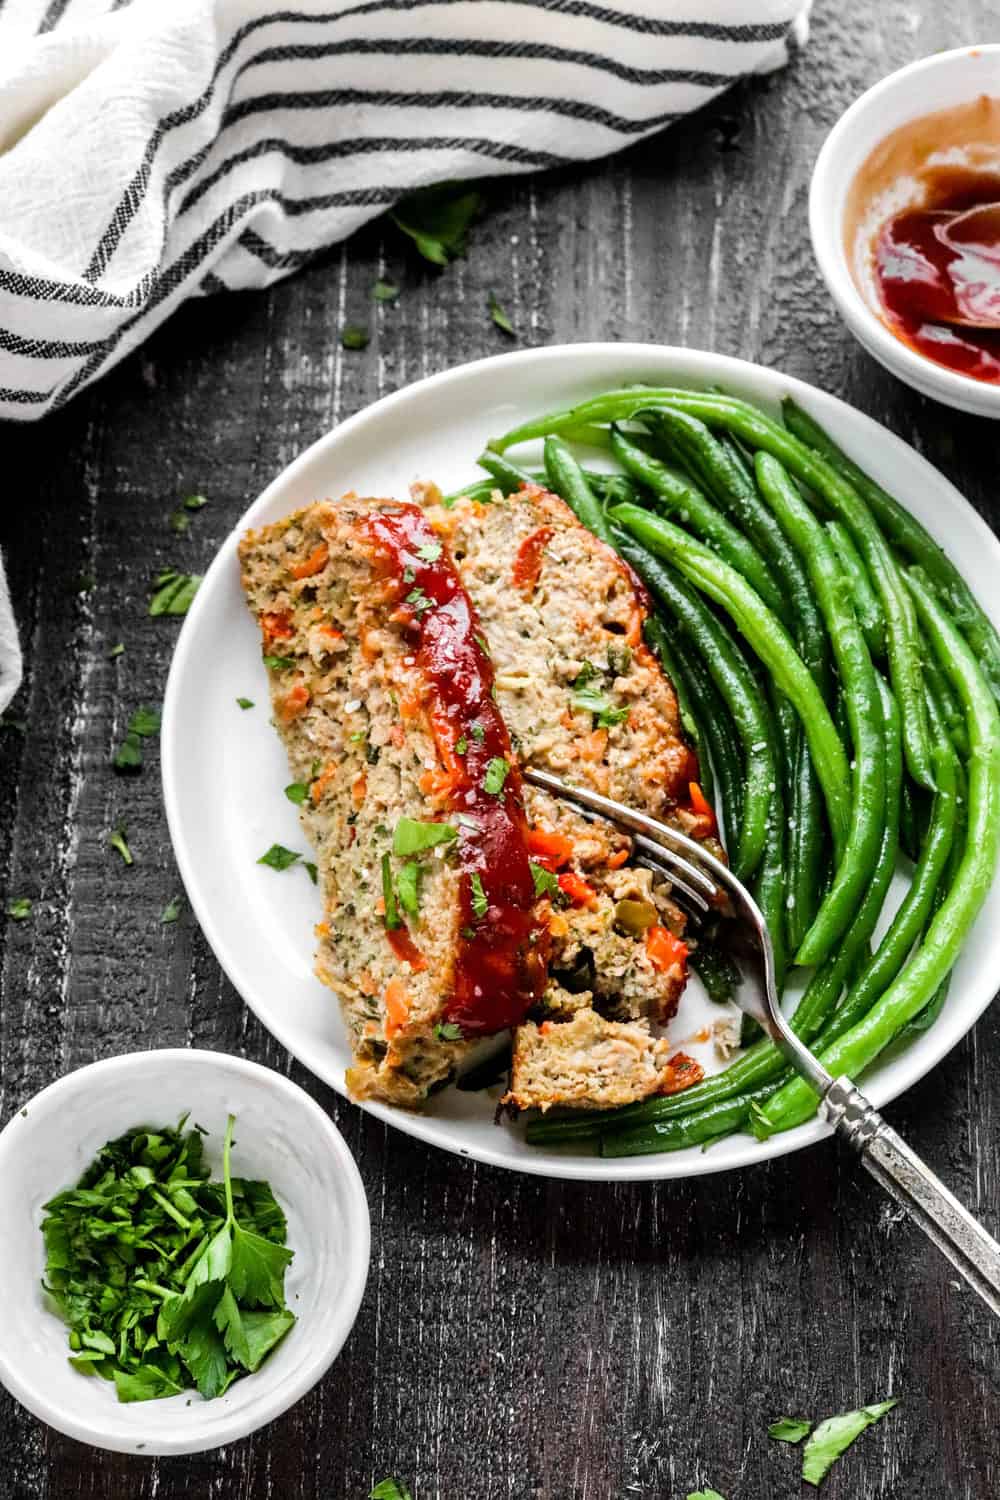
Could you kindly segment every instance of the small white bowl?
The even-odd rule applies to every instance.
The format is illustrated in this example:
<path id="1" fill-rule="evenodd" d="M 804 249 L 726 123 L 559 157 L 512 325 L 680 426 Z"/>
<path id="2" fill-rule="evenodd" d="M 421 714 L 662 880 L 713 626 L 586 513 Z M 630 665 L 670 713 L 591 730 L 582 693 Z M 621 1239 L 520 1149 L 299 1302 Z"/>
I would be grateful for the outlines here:
<path id="1" fill-rule="evenodd" d="M 957 409 L 1000 419 L 1000 386 L 979 381 L 932 362 L 895 338 L 867 303 L 852 276 L 844 243 L 844 224 L 847 196 L 856 174 L 873 149 L 901 125 L 927 114 L 973 101 L 982 94 L 1000 96 L 1000 43 L 958 49 L 924 58 L 893 73 L 862 95 L 843 115 L 825 140 L 812 174 L 809 205 L 810 234 L 819 267 L 841 315 L 859 342 L 888 370 L 919 391 Z"/>
<path id="2" fill-rule="evenodd" d="M 126 1055 L 91 1064 L 56 1081 L 17 1112 L 0 1134 L 0 1260 L 3 1266 L 4 1316 L 0 1324 L 0 1381 L 30 1412 L 69 1437 L 109 1450 L 156 1455 L 200 1452 L 240 1439 L 282 1414 L 312 1387 L 336 1358 L 355 1320 L 366 1284 L 370 1249 L 369 1213 L 361 1177 L 345 1142 L 325 1113 L 297 1086 L 272 1070 L 225 1054 L 173 1048 Z M 208 1402 L 194 1392 L 147 1402 L 119 1404 L 113 1383 L 78 1373 L 68 1362 L 67 1328 L 43 1300 L 44 1245 L 40 1230 L 43 1203 L 77 1181 L 105 1142 L 138 1125 L 174 1125 L 184 1112 L 209 1131 L 204 1150 L 214 1178 L 221 1177 L 221 1149 L 228 1113 L 236 1115 L 233 1174 L 269 1180 L 288 1220 L 288 1243 L 295 1253 L 286 1276 L 286 1298 L 298 1321 L 257 1372 L 238 1380 L 224 1395 Z"/>

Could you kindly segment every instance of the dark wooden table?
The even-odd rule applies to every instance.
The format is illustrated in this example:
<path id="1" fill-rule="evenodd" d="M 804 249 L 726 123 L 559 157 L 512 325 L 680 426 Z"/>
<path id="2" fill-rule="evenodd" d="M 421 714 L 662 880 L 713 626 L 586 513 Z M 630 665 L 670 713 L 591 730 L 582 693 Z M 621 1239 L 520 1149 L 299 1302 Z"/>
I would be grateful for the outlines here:
<path id="1" fill-rule="evenodd" d="M 486 313 L 490 288 L 511 312 L 521 345 L 597 339 L 652 340 L 718 350 L 775 366 L 840 394 L 913 442 L 998 524 L 996 429 L 920 399 L 873 364 L 840 325 L 814 267 L 805 224 L 809 172 L 822 136 L 857 92 L 903 62 L 946 46 L 989 39 L 992 0 L 893 0 L 880 6 L 822 6 L 808 51 L 785 72 L 743 87 L 675 129 L 606 164 L 494 185 L 467 259 L 438 275 L 379 224 L 267 293 L 201 300 L 54 420 L 4 432 L 6 492 L 1 529 L 27 660 L 27 679 L 0 737 L 0 880 L 6 893 L 33 898 L 31 920 L 0 925 L 2 1120 L 46 1082 L 91 1060 L 142 1047 L 188 1045 L 234 1051 L 288 1072 L 332 1113 L 357 1157 L 370 1195 L 374 1240 L 370 1285 L 353 1335 L 329 1375 L 286 1417 L 246 1441 L 200 1457 L 152 1461 L 101 1454 L 50 1432 L 4 1395 L 0 1401 L 0 1495 L 6 1498 L 364 1500 L 374 1478 L 396 1473 L 421 1500 L 676 1500 L 707 1483 L 732 1500 L 799 1496 L 797 1454 L 766 1438 L 767 1421 L 784 1412 L 821 1415 L 896 1393 L 900 1410 L 863 1438 L 826 1483 L 825 1500 L 992 1500 L 1000 1491 L 998 1329 L 943 1262 L 832 1144 L 746 1172 L 676 1184 L 601 1187 L 524 1179 L 434 1152 L 367 1118 L 290 1062 L 227 983 L 191 916 L 162 927 L 161 908 L 180 889 L 165 826 L 154 746 L 143 775 L 123 781 L 109 765 L 131 710 L 161 697 L 177 623 L 146 617 L 151 573 L 165 565 L 202 568 L 252 497 L 307 444 L 347 415 L 419 376 L 507 347 Z M 1000 1015 L 991 1012 L 940 1067 L 888 1114 L 977 1214 L 996 1227 Z M 211 499 L 181 538 L 167 524 L 179 498 L 196 489 Z M 340 325 L 372 319 L 373 340 L 363 354 L 339 348 Z M 137 861 L 129 871 L 107 847 L 108 829 L 123 816 Z M 372 312 L 369 288 L 383 274 L 403 285 L 398 306 Z"/>

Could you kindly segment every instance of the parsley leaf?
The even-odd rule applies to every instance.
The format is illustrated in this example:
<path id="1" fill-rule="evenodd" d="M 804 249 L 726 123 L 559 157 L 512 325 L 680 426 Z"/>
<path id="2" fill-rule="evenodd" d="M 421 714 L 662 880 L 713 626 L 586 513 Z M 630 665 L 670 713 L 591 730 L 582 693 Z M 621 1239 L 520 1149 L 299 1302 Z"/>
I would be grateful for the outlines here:
<path id="1" fill-rule="evenodd" d="M 384 926 L 388 930 L 394 930 L 399 928 L 402 924 L 399 914 L 395 891 L 393 886 L 389 852 L 382 855 L 381 868 L 382 895 L 384 908 L 383 917 Z"/>
<path id="2" fill-rule="evenodd" d="M 185 532 L 189 527 L 191 519 L 191 513 L 200 509 L 208 503 L 206 497 L 198 494 L 194 494 L 185 498 L 171 516 L 170 521 L 171 528 L 178 534 Z"/>
<path id="3" fill-rule="evenodd" d="M 139 769 L 143 763 L 141 739 L 153 736 L 159 732 L 161 721 L 159 710 L 140 707 L 132 716 L 129 722 L 125 738 L 113 760 L 116 769 Z"/>
<path id="4" fill-rule="evenodd" d="M 610 700 L 599 688 L 590 685 L 591 678 L 596 672 L 592 667 L 589 675 L 581 671 L 573 685 L 572 703 L 574 710 L 596 714 L 598 727 L 608 728 L 625 721 L 630 713 L 628 707 L 615 708 Z"/>
<path id="5" fill-rule="evenodd" d="M 303 864 L 313 884 L 317 886 L 318 880 L 318 869 L 315 863 L 308 861 L 303 861 Z"/>
<path id="6" fill-rule="evenodd" d="M 435 1036 L 440 1040 L 447 1042 L 455 1042 L 463 1040 L 464 1036 L 461 1026 L 453 1022 L 437 1022 L 434 1028 Z"/>
<path id="7" fill-rule="evenodd" d="M 7 914 L 12 920 L 19 921 L 26 920 L 30 915 L 32 908 L 32 903 L 30 899 L 25 897 L 11 899 L 6 909 Z"/>
<path id="8" fill-rule="evenodd" d="M 438 560 L 442 553 L 442 544 L 438 542 L 431 542 L 418 547 L 416 555 L 423 561 L 428 563 L 432 563 Z"/>
<path id="9" fill-rule="evenodd" d="M 287 799 L 294 804 L 300 806 L 305 802 L 309 792 L 309 788 L 307 784 L 299 782 L 294 782 L 284 787 L 284 793 Z"/>
<path id="10" fill-rule="evenodd" d="M 724 1500 L 724 1497 L 717 1491 L 713 1489 L 707 1489 L 687 1494 L 686 1500 Z"/>
<path id="11" fill-rule="evenodd" d="M 254 701 L 244 697 L 238 697 L 236 701 L 239 707 L 244 711 L 252 708 L 255 706 Z"/>
<path id="12" fill-rule="evenodd" d="M 135 862 L 127 842 L 126 828 L 120 822 L 111 832 L 108 840 L 110 847 L 119 853 L 126 866 L 130 866 Z"/>
<path id="13" fill-rule="evenodd" d="M 396 824 L 393 837 L 393 854 L 402 857 L 414 855 L 443 843 L 451 842 L 458 837 L 457 827 L 449 823 L 417 821 L 408 817 L 401 817 Z"/>
<path id="14" fill-rule="evenodd" d="M 394 303 L 400 295 L 400 288 L 396 285 L 383 280 L 378 280 L 374 283 L 372 294 L 375 301 L 381 303 Z"/>
<path id="15" fill-rule="evenodd" d="M 466 754 L 468 747 L 468 741 L 465 735 L 463 735 L 455 742 L 455 753 L 461 756 Z"/>
<path id="16" fill-rule="evenodd" d="M 405 597 L 405 603 L 409 604 L 418 614 L 426 611 L 433 607 L 433 601 L 429 599 L 420 587 L 412 589 Z"/>
<path id="17" fill-rule="evenodd" d="M 534 861 L 529 861 L 529 867 L 533 880 L 536 896 L 556 894 L 559 890 L 558 880 L 554 873 Z"/>
<path id="18" fill-rule="evenodd" d="M 483 887 L 481 875 L 479 872 L 473 872 L 470 877 L 473 912 L 478 919 L 484 918 L 488 910 L 488 900 Z"/>
<path id="19" fill-rule="evenodd" d="M 377 1483 L 370 1493 L 369 1500 L 413 1500 L 410 1490 L 404 1484 L 389 1477 Z"/>
<path id="20" fill-rule="evenodd" d="M 477 742 L 482 743 L 485 737 L 485 731 L 482 725 L 476 723 L 471 726 L 471 733 L 473 737 Z"/>
<path id="21" fill-rule="evenodd" d="M 260 865 L 265 865 L 277 871 L 284 871 L 300 859 L 301 855 L 275 842 L 256 862 Z"/>
<path id="22" fill-rule="evenodd" d="M 482 203 L 481 194 L 460 184 L 443 184 L 417 192 L 403 200 L 391 215 L 393 222 L 412 239 L 421 255 L 434 264 L 445 267 L 451 259 L 464 254 L 468 230 Z"/>
<path id="23" fill-rule="evenodd" d="M 125 647 L 123 643 L 119 642 L 109 649 L 107 653 L 107 659 L 113 660 L 125 653 Z"/>
<path id="24" fill-rule="evenodd" d="M 896 1398 L 827 1418 L 818 1425 L 808 1440 L 803 1451 L 802 1478 L 817 1487 L 833 1464 L 867 1427 L 877 1422 L 898 1403 Z"/>
<path id="25" fill-rule="evenodd" d="M 154 580 L 155 587 L 149 605 L 149 615 L 155 617 L 166 615 L 177 616 L 186 614 L 202 581 L 201 575 L 182 574 L 172 569 L 164 569 Z"/>
<path id="26" fill-rule="evenodd" d="M 340 340 L 342 347 L 348 350 L 364 350 L 370 342 L 370 336 L 366 328 L 357 325 L 347 325 L 341 330 Z"/>
<path id="27" fill-rule="evenodd" d="M 413 917 L 419 915 L 420 905 L 420 881 L 423 868 L 415 861 L 406 861 L 398 872 L 395 884 L 396 893 L 400 906 Z"/>
<path id="28" fill-rule="evenodd" d="M 486 792 L 492 795 L 500 795 L 507 777 L 511 769 L 510 765 L 504 758 L 494 757 L 488 763 L 483 785 Z"/>
<path id="29" fill-rule="evenodd" d="M 276 670 L 282 670 L 290 668 L 295 665 L 295 659 L 278 655 L 265 654 L 262 658 L 263 662 L 268 668 Z"/>
<path id="30" fill-rule="evenodd" d="M 178 896 L 171 899 L 164 908 L 161 914 L 160 921 L 162 925 L 169 925 L 177 922 L 184 906 L 184 902 L 183 898 Z"/>
<path id="31" fill-rule="evenodd" d="M 516 331 L 508 315 L 496 298 L 495 294 L 491 291 L 489 295 L 489 309 L 492 320 L 501 330 L 511 336 L 516 338 Z"/>
<path id="32" fill-rule="evenodd" d="M 809 1434 L 813 1424 L 807 1420 L 785 1417 L 781 1417 L 768 1426 L 768 1435 L 772 1438 L 790 1444 L 796 1444 Z"/>

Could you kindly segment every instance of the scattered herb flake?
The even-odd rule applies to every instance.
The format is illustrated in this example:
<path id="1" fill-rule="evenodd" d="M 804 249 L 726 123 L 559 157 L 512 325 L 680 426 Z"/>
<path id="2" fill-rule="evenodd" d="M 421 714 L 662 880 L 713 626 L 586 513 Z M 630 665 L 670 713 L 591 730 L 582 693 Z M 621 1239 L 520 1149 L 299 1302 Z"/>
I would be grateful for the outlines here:
<path id="1" fill-rule="evenodd" d="M 262 658 L 264 665 L 273 670 L 284 670 L 292 667 L 296 664 L 293 658 L 269 654 L 265 654 Z"/>
<path id="2" fill-rule="evenodd" d="M 536 896 L 553 895 L 559 892 L 558 880 L 554 873 L 534 861 L 530 861 L 529 865 L 534 885 Z"/>
<path id="3" fill-rule="evenodd" d="M 706 1489 L 687 1494 L 686 1500 L 724 1500 L 724 1497 L 717 1491 L 713 1489 Z"/>
<path id="4" fill-rule="evenodd" d="M 304 803 L 309 793 L 309 789 L 308 785 L 304 783 L 294 782 L 284 787 L 284 794 L 289 801 L 300 806 Z"/>
<path id="5" fill-rule="evenodd" d="M 401 857 L 412 856 L 441 844 L 453 841 L 458 835 L 456 827 L 449 823 L 419 821 L 406 817 L 401 817 L 396 824 L 393 836 L 393 853 Z"/>
<path id="6" fill-rule="evenodd" d="M 453 1022 L 435 1023 L 434 1031 L 439 1040 L 447 1042 L 455 1042 L 463 1040 L 464 1034 L 460 1025 Z"/>
<path id="7" fill-rule="evenodd" d="M 483 785 L 486 792 L 491 795 L 500 795 L 511 768 L 506 759 L 498 757 L 492 757 L 488 763 Z"/>
<path id="8" fill-rule="evenodd" d="M 140 707 L 132 716 L 129 722 L 125 738 L 113 760 L 116 769 L 139 769 L 143 762 L 141 740 L 152 736 L 159 732 L 161 721 L 160 712 L 155 709 Z"/>
<path id="9" fill-rule="evenodd" d="M 313 884 L 317 886 L 318 880 L 318 869 L 315 863 L 308 861 L 303 861 L 303 864 Z"/>
<path id="10" fill-rule="evenodd" d="M 301 855 L 275 842 L 256 862 L 260 865 L 264 865 L 277 871 L 284 871 L 300 859 Z"/>
<path id="11" fill-rule="evenodd" d="M 246 697 L 239 697 L 235 700 L 240 708 L 245 711 L 254 707 L 255 705 L 254 701 Z"/>
<path id="12" fill-rule="evenodd" d="M 125 647 L 123 643 L 119 642 L 109 649 L 107 653 L 107 659 L 113 660 L 125 653 Z"/>
<path id="13" fill-rule="evenodd" d="M 473 737 L 477 742 L 482 743 L 485 737 L 485 731 L 482 725 L 477 723 L 472 725 L 470 731 Z"/>
<path id="14" fill-rule="evenodd" d="M 171 899 L 164 908 L 161 914 L 160 921 L 162 925 L 167 925 L 176 923 L 180 915 L 184 905 L 184 899 L 178 896 Z"/>
<path id="15" fill-rule="evenodd" d="M 508 315 L 497 299 L 492 290 L 489 295 L 489 309 L 492 320 L 501 330 L 511 336 L 516 338 L 516 331 Z"/>
<path id="16" fill-rule="evenodd" d="M 182 574 L 172 569 L 165 569 L 154 580 L 154 589 L 149 606 L 149 615 L 155 617 L 166 615 L 179 616 L 186 614 L 202 581 L 200 575 Z"/>
<path id="17" fill-rule="evenodd" d="M 468 738 L 463 734 L 456 742 L 455 747 L 455 753 L 461 756 L 466 754 L 468 747 Z"/>
<path id="18" fill-rule="evenodd" d="M 802 1478 L 814 1486 L 819 1485 L 830 1468 L 865 1429 L 878 1421 L 899 1403 L 894 1398 L 827 1418 L 816 1427 L 803 1450 Z"/>
<path id="19" fill-rule="evenodd" d="M 460 929 L 460 933 L 463 938 L 467 940 L 471 940 L 477 935 L 474 927 L 465 926 Z"/>
<path id="20" fill-rule="evenodd" d="M 790 1444 L 796 1444 L 809 1434 L 813 1424 L 807 1420 L 783 1417 L 774 1421 L 768 1428 L 768 1434 L 771 1438 Z"/>
<path id="21" fill-rule="evenodd" d="M 404 602 L 408 604 L 413 608 L 415 612 L 420 613 L 430 609 L 433 605 L 433 601 L 427 597 L 421 588 L 417 587 L 410 592 L 405 598 Z"/>
<path id="22" fill-rule="evenodd" d="M 384 909 L 383 918 L 384 925 L 387 930 L 396 930 L 402 925 L 398 910 L 395 890 L 393 886 L 389 853 L 385 852 L 382 857 L 381 864 L 381 873 L 382 893 Z"/>
<path id="23" fill-rule="evenodd" d="M 199 494 L 193 494 L 186 497 L 182 503 L 185 509 L 189 511 L 195 511 L 199 510 L 209 503 L 207 498 Z"/>
<path id="24" fill-rule="evenodd" d="M 482 203 L 481 194 L 460 184 L 442 184 L 413 194 L 401 202 L 391 216 L 396 226 L 412 239 L 421 255 L 435 265 L 444 266 L 465 252 L 468 230 Z"/>
<path id="25" fill-rule="evenodd" d="M 16 921 L 26 920 L 30 915 L 32 908 L 32 901 L 25 897 L 11 899 L 6 909 L 8 917 Z"/>
<path id="26" fill-rule="evenodd" d="M 439 542 L 432 542 L 420 546 L 417 550 L 417 556 L 423 561 L 430 564 L 437 561 L 440 557 L 442 553 L 442 544 Z"/>
<path id="27" fill-rule="evenodd" d="M 364 350 L 370 342 L 370 336 L 366 328 L 358 325 L 347 325 L 341 330 L 340 340 L 342 347 L 348 350 Z"/>
<path id="28" fill-rule="evenodd" d="M 405 1484 L 390 1478 L 386 1478 L 376 1484 L 370 1493 L 369 1500 L 412 1500 L 411 1493 Z"/>
<path id="29" fill-rule="evenodd" d="M 470 881 L 472 896 L 472 907 L 475 915 L 479 920 L 486 916 L 488 908 L 488 901 L 483 886 L 480 872 L 473 872 L 470 877 Z"/>
<path id="30" fill-rule="evenodd" d="M 126 866 L 131 866 L 134 862 L 133 856 L 128 845 L 126 830 L 123 824 L 119 823 L 111 832 L 108 840 L 110 847 L 118 852 Z"/>
<path id="31" fill-rule="evenodd" d="M 380 279 L 375 282 L 372 290 L 372 294 L 375 301 L 381 303 L 394 303 L 400 295 L 400 286 Z"/>

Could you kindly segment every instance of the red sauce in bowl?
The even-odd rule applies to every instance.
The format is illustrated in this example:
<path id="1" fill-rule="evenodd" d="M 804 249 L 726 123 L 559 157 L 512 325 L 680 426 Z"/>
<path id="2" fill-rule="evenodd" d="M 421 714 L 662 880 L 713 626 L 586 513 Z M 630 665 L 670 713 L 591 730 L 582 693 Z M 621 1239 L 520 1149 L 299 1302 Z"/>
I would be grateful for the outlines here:
<path id="1" fill-rule="evenodd" d="M 446 1008 L 446 1020 L 458 1025 L 466 1037 L 486 1036 L 520 1023 L 545 988 L 548 928 L 536 913 L 536 894 L 530 868 L 521 776 L 504 722 L 493 698 L 493 671 L 475 611 L 447 551 L 417 505 L 401 504 L 362 523 L 376 543 L 388 576 L 395 581 L 397 606 L 413 641 L 414 656 L 431 693 L 430 718 L 447 789 L 450 818 L 459 828 L 461 922 L 454 988 Z"/>
<path id="2" fill-rule="evenodd" d="M 866 160 L 850 189 L 846 220 L 846 246 L 854 277 L 867 301 L 894 335 L 924 357 L 978 381 L 1000 384 L 1000 330 L 964 326 L 964 320 L 1000 320 L 1000 213 L 987 223 L 978 243 L 960 242 L 960 228 L 953 237 L 951 227 L 958 214 L 976 206 L 1000 201 L 1000 99 L 982 97 L 972 103 L 916 119 L 891 134 Z"/>

